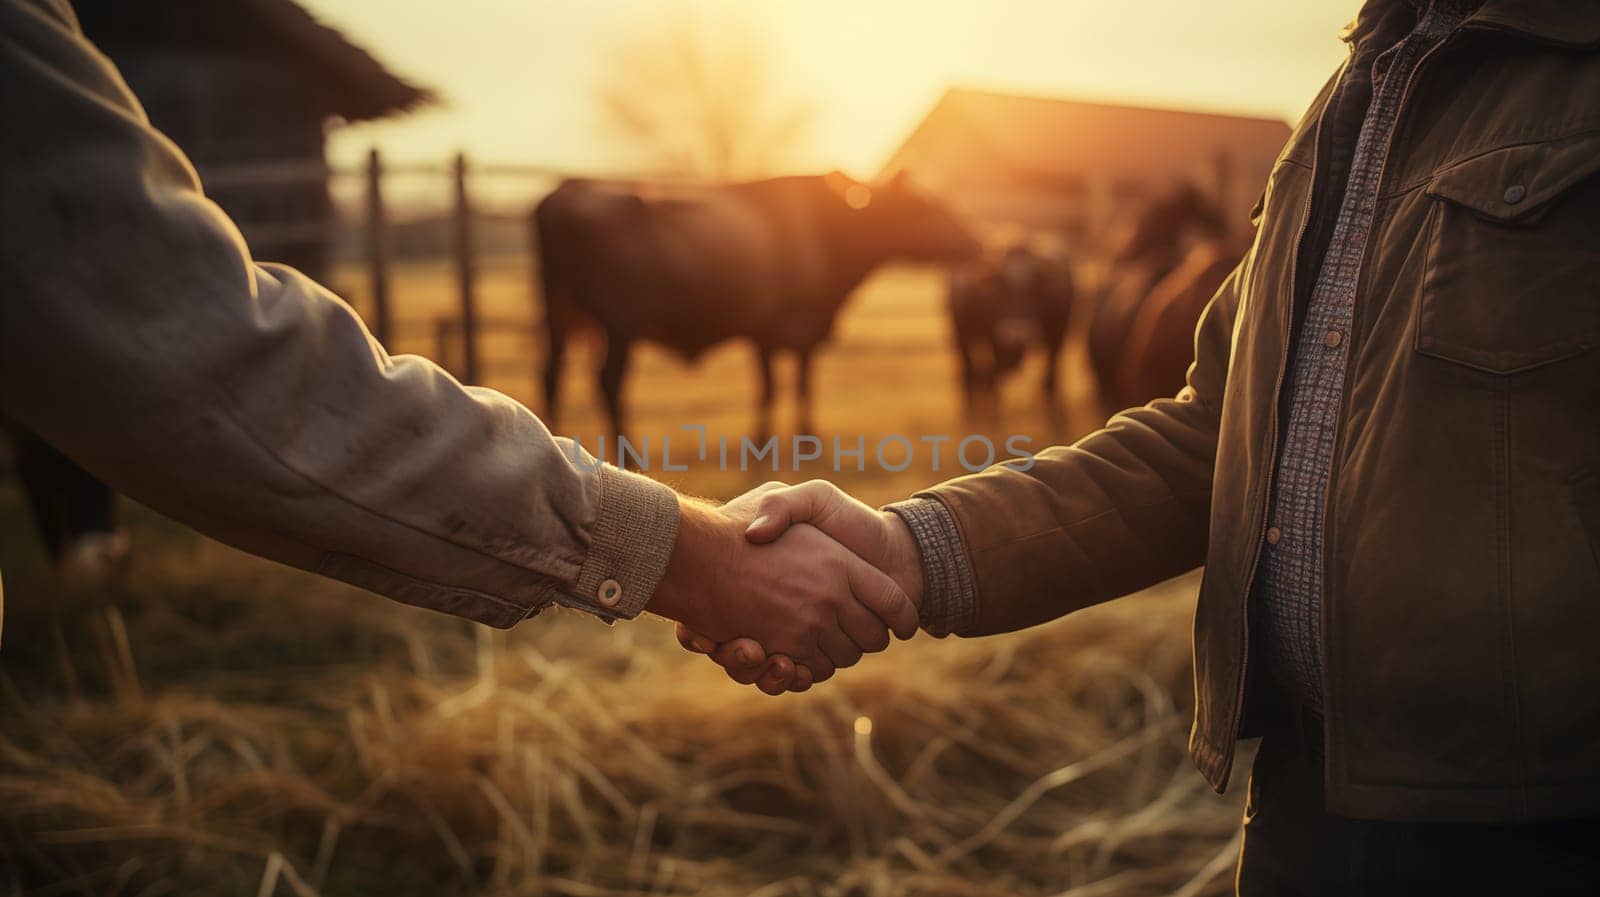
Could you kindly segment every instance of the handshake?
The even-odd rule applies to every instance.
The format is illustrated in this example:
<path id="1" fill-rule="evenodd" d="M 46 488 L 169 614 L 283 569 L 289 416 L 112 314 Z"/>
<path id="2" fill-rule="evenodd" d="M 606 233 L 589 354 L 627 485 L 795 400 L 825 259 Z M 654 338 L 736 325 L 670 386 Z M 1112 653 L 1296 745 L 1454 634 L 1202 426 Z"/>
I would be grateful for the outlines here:
<path id="1" fill-rule="evenodd" d="M 905 523 L 894 512 L 873 510 L 824 480 L 792 486 L 769 482 L 719 507 L 684 499 L 677 538 L 668 567 L 648 606 L 651 611 L 678 621 L 678 638 L 686 649 L 711 656 L 737 682 L 756 685 L 767 694 L 801 691 L 889 645 L 891 632 L 905 640 L 917 631 L 923 588 L 920 552 Z"/>

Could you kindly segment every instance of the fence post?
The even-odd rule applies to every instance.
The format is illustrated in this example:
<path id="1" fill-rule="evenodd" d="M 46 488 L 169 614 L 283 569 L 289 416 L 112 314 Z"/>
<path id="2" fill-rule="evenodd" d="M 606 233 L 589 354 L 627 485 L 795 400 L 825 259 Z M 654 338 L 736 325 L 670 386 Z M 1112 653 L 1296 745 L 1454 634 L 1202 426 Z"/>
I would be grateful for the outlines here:
<path id="1" fill-rule="evenodd" d="M 475 297 L 475 277 L 472 241 L 471 214 L 467 180 L 467 163 L 465 152 L 457 153 L 454 166 L 455 192 L 454 221 L 454 250 L 459 286 L 461 332 L 463 343 L 463 381 L 469 384 L 479 383 L 478 347 L 477 342 L 478 332 Z"/>
<path id="2" fill-rule="evenodd" d="M 448 370 L 452 367 L 453 342 L 452 321 L 446 316 L 442 315 L 434 318 L 433 335 L 434 343 L 432 360 Z"/>
<path id="3" fill-rule="evenodd" d="M 379 150 L 374 146 L 369 152 L 367 169 L 366 244 L 374 309 L 374 329 L 379 342 L 387 348 L 391 346 L 392 326 L 389 285 L 387 223 L 382 193 L 382 166 Z"/>

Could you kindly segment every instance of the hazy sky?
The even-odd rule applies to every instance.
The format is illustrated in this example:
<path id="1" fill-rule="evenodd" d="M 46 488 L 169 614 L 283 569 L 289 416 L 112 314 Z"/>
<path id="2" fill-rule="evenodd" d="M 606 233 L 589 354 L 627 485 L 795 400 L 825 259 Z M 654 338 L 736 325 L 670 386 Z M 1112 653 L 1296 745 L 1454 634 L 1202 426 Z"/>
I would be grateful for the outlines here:
<path id="1" fill-rule="evenodd" d="M 442 160 L 459 147 L 484 160 L 543 163 L 578 172 L 611 169 L 622 163 L 601 122 L 596 96 L 607 66 L 626 64 L 618 50 L 671 18 L 738 25 L 720 32 L 756 43 L 785 92 L 802 97 L 814 110 L 807 140 L 795 150 L 797 164 L 870 174 L 949 84 L 1267 115 L 1293 121 L 1344 55 L 1337 33 L 1359 5 L 1358 0 L 1117 0 L 645 0 L 301 0 L 326 22 L 340 28 L 397 71 L 444 94 L 444 106 L 394 122 L 345 128 L 332 140 L 332 162 L 353 162 L 375 143 L 396 160 Z"/>

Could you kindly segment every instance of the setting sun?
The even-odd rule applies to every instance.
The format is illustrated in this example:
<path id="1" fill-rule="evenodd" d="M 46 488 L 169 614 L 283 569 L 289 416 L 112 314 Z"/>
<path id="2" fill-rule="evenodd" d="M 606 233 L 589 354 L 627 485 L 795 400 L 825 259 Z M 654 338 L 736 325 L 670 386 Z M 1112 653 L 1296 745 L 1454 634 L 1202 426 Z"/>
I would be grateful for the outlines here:
<path id="1" fill-rule="evenodd" d="M 582 3 L 485 0 L 396 4 L 387 0 L 315 0 L 307 5 L 324 20 L 355 35 L 381 58 L 395 60 L 401 73 L 440 90 L 442 106 L 400 120 L 339 130 L 332 142 L 332 161 L 353 163 L 374 143 L 398 159 L 437 160 L 461 147 L 490 160 L 534 161 L 577 172 L 613 171 L 631 163 L 597 119 L 592 98 L 610 68 L 629 64 L 619 50 L 642 34 L 683 25 L 714 39 L 754 48 L 771 70 L 776 91 L 810 105 L 813 119 L 791 157 L 800 169 L 840 167 L 859 175 L 870 175 L 949 85 L 1131 104 L 1200 109 L 1294 120 L 1346 52 L 1336 33 L 1355 13 L 1349 2 L 1280 3 L 1269 0 L 1104 3 L 1015 0 L 977 4 L 932 4 L 907 0 L 807 0 L 676 2 L 616 0 Z"/>

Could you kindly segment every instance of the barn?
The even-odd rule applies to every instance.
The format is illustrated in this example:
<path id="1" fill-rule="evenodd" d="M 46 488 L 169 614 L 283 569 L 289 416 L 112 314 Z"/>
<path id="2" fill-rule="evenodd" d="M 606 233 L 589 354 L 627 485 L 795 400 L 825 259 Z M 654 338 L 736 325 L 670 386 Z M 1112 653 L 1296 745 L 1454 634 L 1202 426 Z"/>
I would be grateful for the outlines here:
<path id="1" fill-rule="evenodd" d="M 1226 214 L 1241 222 L 1258 196 L 1273 162 L 1289 137 L 1290 127 L 1281 120 L 1191 111 L 1130 106 L 957 88 L 945 92 L 888 161 L 884 171 L 904 169 L 969 218 L 994 226 L 1057 232 L 1070 237 L 1104 232 L 1118 213 L 1185 180 L 1218 197 Z"/>
<path id="2" fill-rule="evenodd" d="M 341 123 L 367 121 L 410 110 L 433 100 L 431 92 L 392 73 L 369 54 L 289 0 L 73 0 L 85 34 L 117 64 L 155 126 L 179 144 L 194 162 L 208 194 L 236 221 L 257 258 L 288 263 L 321 280 L 327 277 L 334 223 L 323 144 L 331 128 Z"/>

